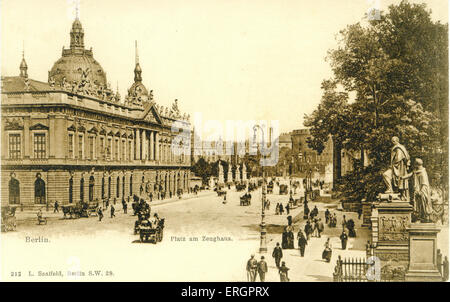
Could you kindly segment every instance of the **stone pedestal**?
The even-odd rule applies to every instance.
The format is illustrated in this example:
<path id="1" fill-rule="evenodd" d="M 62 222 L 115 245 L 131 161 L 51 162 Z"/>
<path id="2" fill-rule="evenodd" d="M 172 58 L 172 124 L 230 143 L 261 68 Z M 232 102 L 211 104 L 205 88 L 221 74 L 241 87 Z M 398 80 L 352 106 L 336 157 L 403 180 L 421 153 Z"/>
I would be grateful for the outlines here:
<path id="1" fill-rule="evenodd" d="M 409 235 L 407 229 L 411 222 L 411 213 L 413 208 L 409 203 L 400 201 L 387 202 L 383 199 L 380 203 L 375 204 L 371 214 L 372 232 L 371 244 L 373 247 L 373 255 L 380 259 L 381 269 L 381 274 L 382 278 L 392 280 L 404 280 L 409 258 Z"/>
<path id="2" fill-rule="evenodd" d="M 432 223 L 414 223 L 407 229 L 409 233 L 409 265 L 405 277 L 405 281 L 442 281 L 441 275 L 438 269 L 437 256 L 437 234 L 440 230 Z"/>

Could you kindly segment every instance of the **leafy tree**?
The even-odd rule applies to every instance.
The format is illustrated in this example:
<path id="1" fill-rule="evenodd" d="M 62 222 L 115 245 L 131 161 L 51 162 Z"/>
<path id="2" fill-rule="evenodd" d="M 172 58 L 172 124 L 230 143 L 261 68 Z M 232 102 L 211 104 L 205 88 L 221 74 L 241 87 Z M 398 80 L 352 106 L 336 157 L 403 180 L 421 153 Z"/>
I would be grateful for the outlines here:
<path id="1" fill-rule="evenodd" d="M 334 75 L 333 79 L 324 81 L 322 85 L 323 93 L 321 102 L 316 110 L 305 118 L 305 126 L 311 127 L 312 138 L 308 141 L 311 148 L 321 152 L 329 134 L 333 139 L 336 156 L 340 158 L 340 147 L 355 151 L 361 151 L 361 159 L 354 172 L 343 179 L 343 189 L 351 199 L 358 199 L 382 191 L 380 172 L 388 166 L 390 159 L 391 137 L 397 135 L 410 152 L 411 157 L 423 158 L 428 170 L 435 172 L 430 175 L 434 184 L 446 185 L 445 177 L 448 173 L 448 25 L 432 21 L 425 5 L 411 4 L 403 0 L 399 5 L 392 5 L 386 14 L 382 12 L 380 20 L 372 20 L 363 25 L 359 23 L 350 25 L 340 32 L 340 43 L 337 49 L 330 50 L 328 56 Z M 368 152 L 370 167 L 364 167 L 364 149 Z M 349 102 L 349 93 L 355 94 L 354 102 Z"/>
<path id="2" fill-rule="evenodd" d="M 196 163 L 192 166 L 192 170 L 195 174 L 197 176 L 202 178 L 202 180 L 203 184 L 207 184 L 210 177 L 211 177 L 212 173 L 212 168 L 210 164 L 202 157 L 200 157 Z"/>

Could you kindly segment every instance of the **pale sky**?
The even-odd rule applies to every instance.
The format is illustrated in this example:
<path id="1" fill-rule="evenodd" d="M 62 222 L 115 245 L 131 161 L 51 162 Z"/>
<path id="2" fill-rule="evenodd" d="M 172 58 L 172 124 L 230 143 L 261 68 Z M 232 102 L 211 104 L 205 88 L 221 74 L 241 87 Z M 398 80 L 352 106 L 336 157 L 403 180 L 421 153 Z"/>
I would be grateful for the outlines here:
<path id="1" fill-rule="evenodd" d="M 133 73 L 135 56 L 134 41 L 138 41 L 140 64 L 143 70 L 143 81 L 147 88 L 154 90 L 155 101 L 167 107 L 178 97 L 180 110 L 193 116 L 195 112 L 201 112 L 204 120 L 279 120 L 280 130 L 285 131 L 303 128 L 303 113 L 311 113 L 320 101 L 321 93 L 320 85 L 322 80 L 331 76 L 329 64 L 324 59 L 329 49 L 336 47 L 336 34 L 347 25 L 361 21 L 368 9 L 378 2 L 381 9 L 399 1 L 337 0 L 214 0 L 127 0 L 80 0 L 79 16 L 85 32 L 85 48 L 93 47 L 94 57 L 106 71 L 108 81 L 115 90 L 118 81 L 122 98 L 133 82 Z M 47 82 L 48 72 L 61 55 L 62 46 L 69 48 L 69 33 L 75 14 L 74 0 L 1 0 L 1 72 L 4 76 L 18 75 L 24 42 L 29 78 Z M 427 4 L 433 19 L 448 23 L 448 2 L 444 0 L 428 0 Z"/>

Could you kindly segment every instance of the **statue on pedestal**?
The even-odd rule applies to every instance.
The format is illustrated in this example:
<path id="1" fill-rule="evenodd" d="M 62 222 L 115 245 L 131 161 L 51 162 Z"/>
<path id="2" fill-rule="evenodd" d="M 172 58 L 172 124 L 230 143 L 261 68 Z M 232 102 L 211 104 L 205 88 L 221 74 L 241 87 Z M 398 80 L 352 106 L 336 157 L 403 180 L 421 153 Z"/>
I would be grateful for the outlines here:
<path id="1" fill-rule="evenodd" d="M 223 184 L 224 182 L 223 167 L 220 161 L 219 160 L 218 167 L 219 171 L 218 176 L 218 182 L 219 184 Z"/>
<path id="2" fill-rule="evenodd" d="M 428 176 L 426 169 L 423 166 L 423 161 L 419 158 L 415 158 L 415 167 L 414 171 L 403 177 L 405 180 L 413 176 L 414 186 L 413 200 L 414 202 L 414 212 L 416 216 L 420 221 L 425 222 L 431 222 L 431 216 L 433 213 L 433 207 L 431 199 L 431 194 Z"/>
<path id="3" fill-rule="evenodd" d="M 399 190 L 400 196 L 401 201 L 409 201 L 409 190 L 408 181 L 405 177 L 408 173 L 408 169 L 410 165 L 410 157 L 408 152 L 404 146 L 399 143 L 398 137 L 394 136 L 391 141 L 394 145 L 391 150 L 391 159 L 390 168 L 383 173 L 383 179 L 386 185 L 387 189 L 385 193 L 390 194 L 394 193 L 393 187 Z"/>

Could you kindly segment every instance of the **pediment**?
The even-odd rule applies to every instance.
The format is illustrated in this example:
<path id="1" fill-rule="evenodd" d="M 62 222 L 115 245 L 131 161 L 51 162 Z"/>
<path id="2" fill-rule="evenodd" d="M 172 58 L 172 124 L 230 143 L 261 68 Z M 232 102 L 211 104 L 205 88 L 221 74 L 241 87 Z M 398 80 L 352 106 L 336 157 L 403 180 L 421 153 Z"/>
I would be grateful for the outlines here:
<path id="1" fill-rule="evenodd" d="M 151 103 L 148 108 L 145 110 L 144 111 L 142 120 L 156 124 L 160 124 L 159 125 L 163 124 L 162 119 L 159 115 L 157 111 L 154 106 L 154 103 Z"/>
<path id="2" fill-rule="evenodd" d="M 47 126 L 40 123 L 38 123 L 34 125 L 29 128 L 31 130 L 47 130 L 50 128 L 48 127 Z"/>

